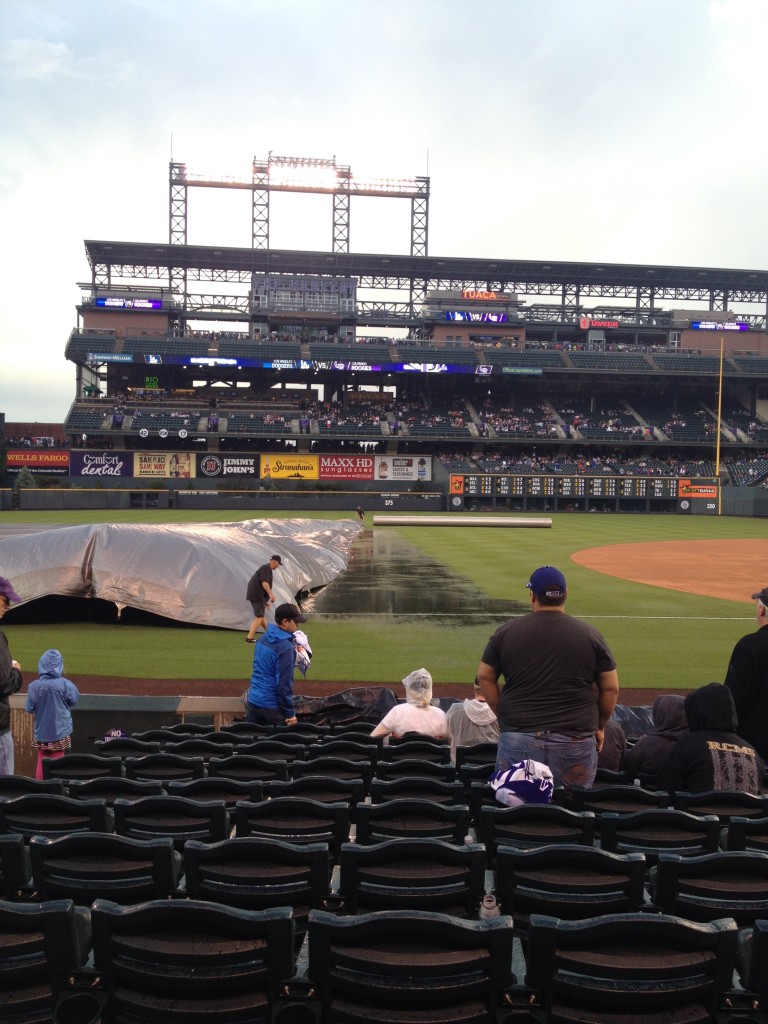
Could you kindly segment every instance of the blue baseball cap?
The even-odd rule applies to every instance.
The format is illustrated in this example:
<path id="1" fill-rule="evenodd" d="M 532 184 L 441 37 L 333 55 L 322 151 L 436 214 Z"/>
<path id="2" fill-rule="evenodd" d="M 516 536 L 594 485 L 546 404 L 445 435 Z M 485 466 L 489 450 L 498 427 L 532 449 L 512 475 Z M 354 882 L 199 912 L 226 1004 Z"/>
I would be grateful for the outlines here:
<path id="1" fill-rule="evenodd" d="M 567 587 L 565 577 L 559 570 L 552 566 L 543 566 L 533 572 L 527 586 L 536 596 L 561 597 L 566 593 Z"/>

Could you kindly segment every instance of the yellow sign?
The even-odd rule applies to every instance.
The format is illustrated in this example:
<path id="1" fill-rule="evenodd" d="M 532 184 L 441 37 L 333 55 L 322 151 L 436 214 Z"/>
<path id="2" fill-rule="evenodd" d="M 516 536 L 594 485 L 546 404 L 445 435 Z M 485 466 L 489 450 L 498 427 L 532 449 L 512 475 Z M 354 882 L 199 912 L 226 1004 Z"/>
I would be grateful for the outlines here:
<path id="1" fill-rule="evenodd" d="M 308 479 L 315 480 L 319 478 L 319 457 L 314 455 L 299 455 L 265 454 L 261 456 L 260 473 L 261 479 L 273 478 L 278 479 Z"/>

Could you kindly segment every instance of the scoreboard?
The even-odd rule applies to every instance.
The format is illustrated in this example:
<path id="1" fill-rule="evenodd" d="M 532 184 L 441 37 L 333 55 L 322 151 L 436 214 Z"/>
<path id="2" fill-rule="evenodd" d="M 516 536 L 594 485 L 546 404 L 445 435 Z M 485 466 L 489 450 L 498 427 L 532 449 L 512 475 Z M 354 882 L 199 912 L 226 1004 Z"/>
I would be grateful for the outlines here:
<path id="1" fill-rule="evenodd" d="M 716 488 L 716 480 L 682 481 L 676 477 L 555 475 L 475 475 L 453 476 L 452 481 L 463 480 L 463 487 L 453 487 L 454 491 L 470 496 L 527 497 L 575 497 L 676 499 L 684 492 L 691 496 L 701 487 Z M 684 483 L 695 485 L 688 491 L 682 491 L 680 486 Z"/>

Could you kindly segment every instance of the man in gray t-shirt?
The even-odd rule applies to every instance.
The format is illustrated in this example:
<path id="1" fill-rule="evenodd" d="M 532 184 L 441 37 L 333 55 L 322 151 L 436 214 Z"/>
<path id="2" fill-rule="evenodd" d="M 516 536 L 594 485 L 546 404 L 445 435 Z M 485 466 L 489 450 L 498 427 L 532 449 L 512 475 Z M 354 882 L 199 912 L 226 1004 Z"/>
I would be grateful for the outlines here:
<path id="1" fill-rule="evenodd" d="M 567 590 L 564 574 L 550 565 L 534 571 L 528 584 L 532 614 L 507 621 L 488 640 L 477 673 L 480 689 L 499 719 L 500 734 L 497 768 L 502 771 L 518 760 L 533 759 L 549 765 L 558 786 L 592 785 L 596 771 L 598 750 L 602 747 L 604 726 L 613 713 L 619 692 L 616 663 L 602 634 L 590 625 L 565 613 Z M 498 680 L 503 676 L 505 685 L 500 689 Z"/>

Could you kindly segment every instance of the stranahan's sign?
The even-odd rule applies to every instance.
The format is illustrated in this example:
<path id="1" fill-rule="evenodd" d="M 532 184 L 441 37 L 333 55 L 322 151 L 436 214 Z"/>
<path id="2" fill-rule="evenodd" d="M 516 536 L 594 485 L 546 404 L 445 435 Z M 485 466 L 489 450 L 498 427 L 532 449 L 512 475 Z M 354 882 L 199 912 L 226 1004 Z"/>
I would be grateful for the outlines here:
<path id="1" fill-rule="evenodd" d="M 277 479 L 304 479 L 317 480 L 319 473 L 319 457 L 315 455 L 276 455 L 265 454 L 261 456 L 260 469 L 260 479 L 266 479 L 270 478 Z"/>

